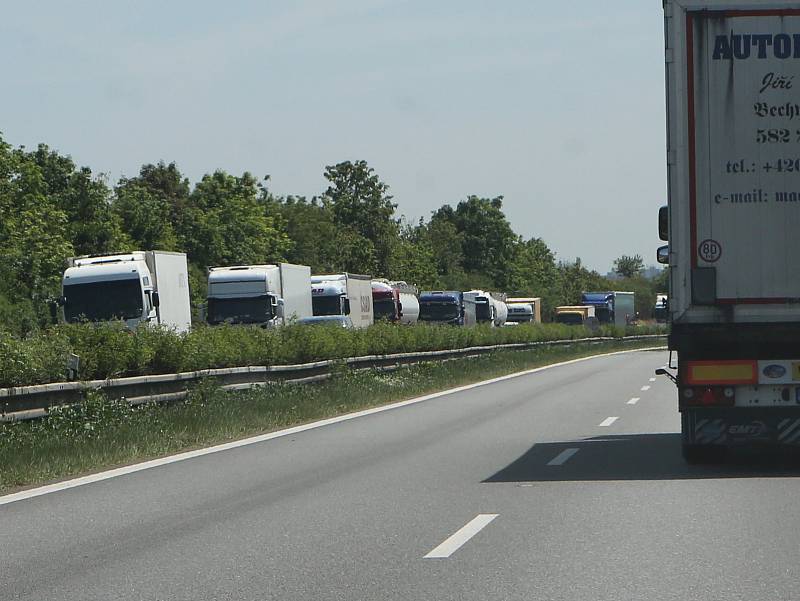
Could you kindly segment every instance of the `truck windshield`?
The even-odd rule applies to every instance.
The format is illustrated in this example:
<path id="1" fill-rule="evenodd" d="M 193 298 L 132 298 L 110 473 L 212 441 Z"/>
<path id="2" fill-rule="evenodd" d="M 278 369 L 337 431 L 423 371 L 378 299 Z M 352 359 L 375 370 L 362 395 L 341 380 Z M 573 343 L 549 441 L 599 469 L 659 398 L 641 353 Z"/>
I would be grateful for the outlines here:
<path id="1" fill-rule="evenodd" d="M 459 308 L 456 304 L 448 303 L 429 303 L 420 303 L 420 309 L 419 320 L 426 321 L 450 321 L 459 318 Z"/>
<path id="2" fill-rule="evenodd" d="M 208 323 L 217 324 L 226 322 L 236 324 L 266 323 L 275 317 L 270 295 L 261 295 L 256 297 L 244 298 L 208 298 Z"/>
<path id="3" fill-rule="evenodd" d="M 382 299 L 373 301 L 374 317 L 375 320 L 383 319 L 393 321 L 397 319 L 395 303 L 393 299 Z"/>
<path id="4" fill-rule="evenodd" d="M 330 295 L 328 296 L 316 296 L 312 297 L 312 311 L 314 316 L 331 315 L 341 315 L 341 304 L 339 295 Z"/>
<path id="5" fill-rule="evenodd" d="M 486 300 L 480 300 L 480 299 L 476 301 L 476 321 L 491 321 L 491 312 L 489 302 Z"/>
<path id="6" fill-rule="evenodd" d="M 76 322 L 84 319 L 90 321 L 103 321 L 117 319 L 128 319 L 141 318 L 143 314 L 143 297 L 140 279 L 129 279 L 65 285 L 63 289 L 63 293 L 66 300 L 64 307 L 65 318 L 67 322 Z"/>
<path id="7" fill-rule="evenodd" d="M 583 318 L 581 314 L 577 313 L 561 313 L 556 316 L 556 322 L 568 325 L 583 325 Z"/>

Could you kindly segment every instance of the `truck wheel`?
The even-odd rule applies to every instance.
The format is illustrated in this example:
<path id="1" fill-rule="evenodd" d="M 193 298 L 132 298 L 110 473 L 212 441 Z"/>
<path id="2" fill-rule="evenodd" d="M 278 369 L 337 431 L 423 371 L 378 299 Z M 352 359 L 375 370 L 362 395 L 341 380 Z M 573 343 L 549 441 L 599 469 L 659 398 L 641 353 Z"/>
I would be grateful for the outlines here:
<path id="1" fill-rule="evenodd" d="M 717 463 L 723 460 L 725 453 L 724 447 L 712 445 L 682 444 L 682 455 L 687 464 L 702 464 Z"/>

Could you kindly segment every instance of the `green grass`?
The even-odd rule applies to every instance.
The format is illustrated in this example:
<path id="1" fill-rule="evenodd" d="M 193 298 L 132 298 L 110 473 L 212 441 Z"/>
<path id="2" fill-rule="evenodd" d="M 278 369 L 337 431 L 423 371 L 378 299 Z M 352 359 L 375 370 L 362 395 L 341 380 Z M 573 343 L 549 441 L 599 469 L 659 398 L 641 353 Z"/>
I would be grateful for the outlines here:
<path id="1" fill-rule="evenodd" d="M 256 365 L 266 366 L 368 355 L 452 349 L 474 346 L 607 336 L 621 337 L 626 334 L 665 333 L 664 327 L 636 327 L 626 331 L 607 326 L 594 333 L 584 328 L 557 324 L 523 325 L 509 328 L 432 326 L 422 324 L 411 327 L 380 323 L 367 329 L 347 330 L 334 328 L 291 326 L 272 330 L 245 326 L 196 327 L 184 336 L 162 328 L 142 327 L 131 333 L 120 324 L 91 325 L 83 324 L 61 325 L 28 338 L 17 338 L 0 332 L 0 387 L 20 386 L 60 381 L 65 377 L 66 358 L 71 353 L 80 356 L 79 378 L 84 380 Z"/>
<path id="2" fill-rule="evenodd" d="M 184 402 L 165 406 L 151 405 L 131 408 L 123 401 L 111 401 L 97 393 L 90 394 L 82 405 L 57 410 L 47 419 L 0 425 L 0 492 L 8 492 L 14 489 L 253 435 L 346 413 L 560 361 L 611 351 L 652 346 L 652 341 L 626 342 L 581 343 L 570 347 L 546 347 L 523 351 L 501 351 L 479 357 L 421 364 L 392 372 L 338 370 L 333 378 L 322 383 L 305 385 L 275 384 L 245 391 L 225 392 L 207 383 L 198 385 Z"/>

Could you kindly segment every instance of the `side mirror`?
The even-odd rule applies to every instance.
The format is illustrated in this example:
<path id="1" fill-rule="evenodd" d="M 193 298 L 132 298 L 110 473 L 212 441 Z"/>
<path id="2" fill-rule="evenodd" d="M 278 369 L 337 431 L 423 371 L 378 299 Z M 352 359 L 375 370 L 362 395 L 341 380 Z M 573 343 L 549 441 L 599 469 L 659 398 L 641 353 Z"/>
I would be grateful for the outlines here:
<path id="1" fill-rule="evenodd" d="M 401 318 L 403 315 L 403 307 L 402 302 L 398 301 L 398 318 Z"/>
<path id="2" fill-rule="evenodd" d="M 56 299 L 56 304 L 61 307 L 65 306 L 67 301 L 66 296 L 61 296 Z"/>
<path id="3" fill-rule="evenodd" d="M 657 254 L 656 259 L 659 264 L 669 264 L 669 246 L 662 246 L 657 249 Z"/>
<path id="4" fill-rule="evenodd" d="M 285 305 L 283 299 L 276 299 L 272 296 L 272 305 L 275 310 L 275 315 L 280 318 L 284 318 L 285 314 Z"/>
<path id="5" fill-rule="evenodd" d="M 156 308 L 160 307 L 160 301 L 159 294 L 157 291 L 153 291 L 152 294 L 152 304 L 154 308 Z"/>
<path id="6" fill-rule="evenodd" d="M 343 307 L 344 315 L 350 315 L 351 311 L 350 303 L 350 299 L 348 298 L 344 298 L 343 301 Z"/>
<path id="7" fill-rule="evenodd" d="M 669 237 L 668 219 L 669 215 L 668 210 L 668 206 L 663 206 L 659 208 L 658 219 L 658 226 L 659 236 L 660 240 L 664 241 L 668 241 Z"/>

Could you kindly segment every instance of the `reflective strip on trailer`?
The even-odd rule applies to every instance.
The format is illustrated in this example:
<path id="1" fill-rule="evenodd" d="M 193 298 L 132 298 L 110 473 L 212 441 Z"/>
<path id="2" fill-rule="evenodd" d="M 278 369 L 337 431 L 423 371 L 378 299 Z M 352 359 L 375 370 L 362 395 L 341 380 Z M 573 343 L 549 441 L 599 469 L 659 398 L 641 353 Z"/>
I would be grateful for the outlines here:
<path id="1" fill-rule="evenodd" d="M 753 360 L 720 360 L 716 361 L 688 361 L 687 366 L 687 385 L 715 385 L 756 384 L 758 380 L 757 362 Z"/>

